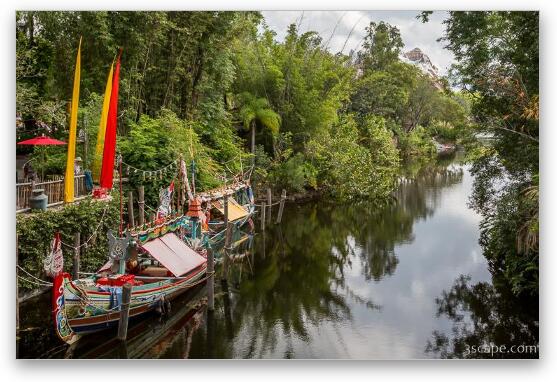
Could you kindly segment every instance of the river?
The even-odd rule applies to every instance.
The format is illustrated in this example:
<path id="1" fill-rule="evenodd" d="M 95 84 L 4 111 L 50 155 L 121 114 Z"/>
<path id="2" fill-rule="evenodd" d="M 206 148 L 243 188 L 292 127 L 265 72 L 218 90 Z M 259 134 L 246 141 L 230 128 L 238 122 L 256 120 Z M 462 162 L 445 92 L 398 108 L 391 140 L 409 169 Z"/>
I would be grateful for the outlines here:
<path id="1" fill-rule="evenodd" d="M 465 358 L 537 358 L 538 354 L 525 346 L 538 346 L 538 308 L 535 302 L 516 301 L 499 277 L 493 276 L 478 244 L 480 216 L 466 206 L 471 195 L 473 178 L 466 167 L 450 159 L 409 170 L 395 193 L 394 203 L 381 208 L 366 203 L 344 204 L 320 200 L 299 204 L 287 204 L 281 225 L 271 224 L 262 234 L 256 221 L 257 234 L 245 237 L 235 250 L 236 258 L 228 267 L 227 283 L 220 282 L 224 267 L 219 266 L 214 313 L 205 310 L 205 291 L 202 287 L 173 302 L 171 313 L 166 317 L 152 316 L 131 325 L 127 343 L 118 344 L 113 331 L 85 337 L 72 347 L 61 344 L 51 331 L 49 296 L 42 296 L 20 307 L 21 330 L 17 344 L 19 358 L 271 358 L 384 359 Z"/>

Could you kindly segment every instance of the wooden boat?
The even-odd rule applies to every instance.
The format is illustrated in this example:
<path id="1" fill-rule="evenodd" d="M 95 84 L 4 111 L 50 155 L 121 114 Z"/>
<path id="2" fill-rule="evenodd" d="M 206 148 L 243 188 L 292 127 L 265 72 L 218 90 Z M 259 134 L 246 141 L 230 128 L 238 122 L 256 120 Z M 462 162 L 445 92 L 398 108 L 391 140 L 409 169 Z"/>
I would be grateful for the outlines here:
<path id="1" fill-rule="evenodd" d="M 130 319 L 154 310 L 164 310 L 166 302 L 175 298 L 191 288 L 205 281 L 207 263 L 205 258 L 187 246 L 174 232 L 161 230 L 164 234 L 147 240 L 138 246 L 129 232 L 125 238 L 114 238 L 109 231 L 110 259 L 94 276 L 73 281 L 68 273 L 61 273 L 55 277 L 53 288 L 53 310 L 56 333 L 64 342 L 73 343 L 82 335 L 112 327 L 118 324 L 120 316 L 122 285 L 131 282 L 132 288 L 129 315 Z"/>
<path id="2" fill-rule="evenodd" d="M 154 318 L 143 320 L 129 327 L 126 342 L 119 341 L 115 336 L 90 336 L 65 349 L 64 358 L 98 359 L 103 358 L 124 358 L 128 359 L 147 358 L 157 358 L 164 357 L 164 353 L 178 341 L 184 341 L 184 336 L 179 335 L 185 333 L 186 345 L 191 344 L 191 337 L 200 324 L 206 307 L 207 299 L 203 297 L 205 290 L 198 288 L 193 288 L 191 296 L 189 290 L 185 295 L 178 298 L 177 307 L 162 319 Z M 187 358 L 187 354 L 183 354 L 182 358 Z"/>
<path id="3" fill-rule="evenodd" d="M 234 229 L 238 230 L 244 227 L 248 222 L 252 228 L 252 217 L 255 213 L 255 205 L 253 193 L 249 182 L 239 181 L 227 186 L 198 194 L 199 206 L 204 215 L 200 220 L 202 221 L 201 228 L 202 235 L 207 235 L 212 246 L 224 240 L 226 227 L 225 222 L 224 199 L 227 198 L 228 212 L 228 221 L 234 224 Z M 192 214 L 188 211 L 188 216 L 194 216 L 196 213 Z M 189 235 L 189 239 L 195 237 L 195 235 Z"/>

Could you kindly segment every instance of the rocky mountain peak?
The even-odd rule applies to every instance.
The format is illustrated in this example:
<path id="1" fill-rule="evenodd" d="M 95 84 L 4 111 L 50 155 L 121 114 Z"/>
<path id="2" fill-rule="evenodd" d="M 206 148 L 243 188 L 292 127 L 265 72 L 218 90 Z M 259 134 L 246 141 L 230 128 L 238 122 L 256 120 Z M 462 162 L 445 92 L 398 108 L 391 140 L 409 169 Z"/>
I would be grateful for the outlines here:
<path id="1" fill-rule="evenodd" d="M 430 76 L 435 84 L 441 86 L 439 82 L 439 75 L 438 68 L 432 63 L 430 59 L 420 48 L 417 47 L 413 49 L 402 54 L 401 59 L 405 62 L 409 63 L 416 66 L 422 70 L 422 71 Z"/>

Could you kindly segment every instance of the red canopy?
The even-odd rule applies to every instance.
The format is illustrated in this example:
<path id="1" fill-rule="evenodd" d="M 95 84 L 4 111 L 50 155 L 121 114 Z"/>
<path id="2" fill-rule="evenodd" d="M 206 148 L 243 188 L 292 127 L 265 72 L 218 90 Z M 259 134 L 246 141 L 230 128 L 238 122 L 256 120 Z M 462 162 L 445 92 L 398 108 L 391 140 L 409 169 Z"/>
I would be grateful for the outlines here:
<path id="1" fill-rule="evenodd" d="M 21 145 L 64 145 L 67 143 L 44 135 L 43 135 L 41 136 L 36 137 L 19 142 L 16 144 Z"/>

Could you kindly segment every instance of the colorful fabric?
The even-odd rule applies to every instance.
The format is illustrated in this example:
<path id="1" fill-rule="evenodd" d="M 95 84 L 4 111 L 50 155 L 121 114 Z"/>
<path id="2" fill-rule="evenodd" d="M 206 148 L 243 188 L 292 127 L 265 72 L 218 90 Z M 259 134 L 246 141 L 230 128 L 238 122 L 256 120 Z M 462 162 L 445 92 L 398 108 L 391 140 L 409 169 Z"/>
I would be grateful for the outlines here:
<path id="1" fill-rule="evenodd" d="M 64 202 L 69 203 L 74 201 L 74 176 L 75 154 L 76 144 L 77 124 L 77 120 L 80 86 L 80 64 L 81 42 L 81 37 L 80 39 L 76 60 L 76 64 L 74 76 L 73 90 L 70 115 L 70 127 L 68 143 L 67 161 L 65 175 Z"/>
<path id="2" fill-rule="evenodd" d="M 172 196 L 174 189 L 174 181 L 172 181 L 168 188 L 162 189 L 159 194 L 160 204 L 157 210 L 157 219 L 163 218 L 170 215 L 172 211 L 171 210 L 171 206 Z"/>
<path id="3" fill-rule="evenodd" d="M 98 183 L 100 179 L 100 175 L 102 164 L 103 153 L 106 129 L 109 109 L 111 97 L 112 88 L 113 74 L 114 63 L 112 63 L 110 69 L 107 80 L 104 97 L 103 104 L 99 126 L 92 170 L 93 170 L 93 180 Z"/>
<path id="4" fill-rule="evenodd" d="M 107 189 L 112 189 L 116 146 L 117 117 L 119 82 L 120 64 L 120 54 L 117 60 L 115 69 L 113 75 L 112 87 L 105 135 L 102 165 L 100 179 L 100 187 Z"/>
<path id="5" fill-rule="evenodd" d="M 186 193 L 188 197 L 188 200 L 193 200 L 193 196 L 189 183 L 187 173 L 187 167 L 184 160 L 182 159 L 181 158 L 180 162 L 181 184 L 182 182 L 182 203 L 185 204 L 186 197 Z"/>

